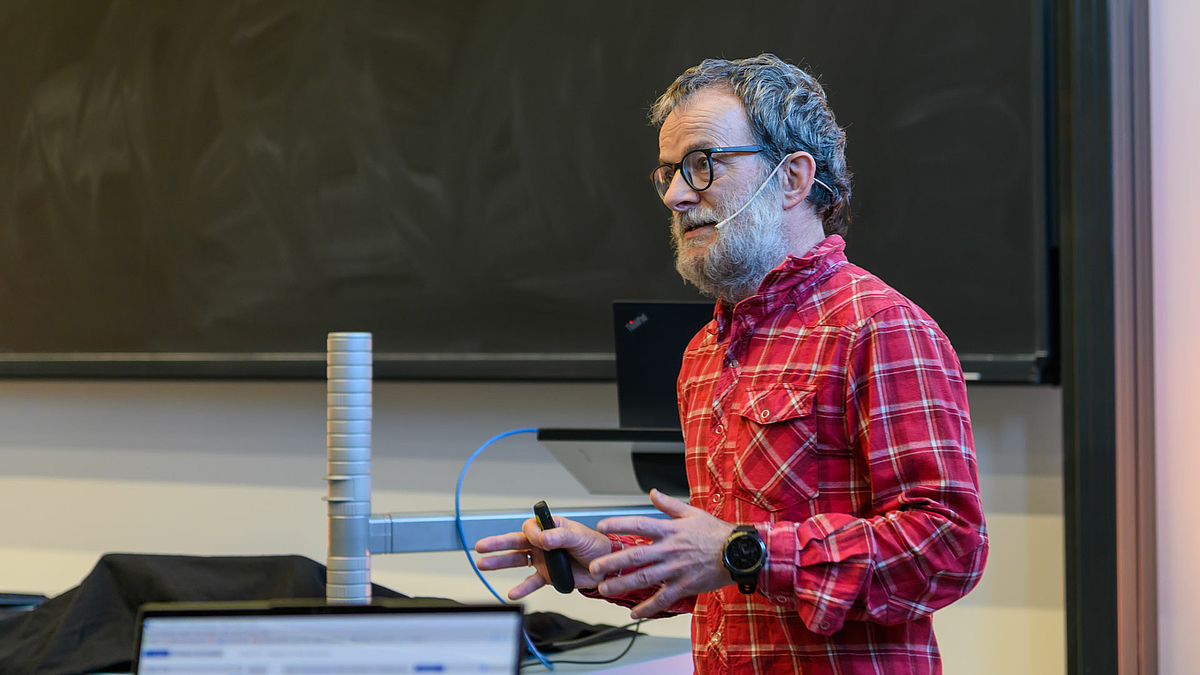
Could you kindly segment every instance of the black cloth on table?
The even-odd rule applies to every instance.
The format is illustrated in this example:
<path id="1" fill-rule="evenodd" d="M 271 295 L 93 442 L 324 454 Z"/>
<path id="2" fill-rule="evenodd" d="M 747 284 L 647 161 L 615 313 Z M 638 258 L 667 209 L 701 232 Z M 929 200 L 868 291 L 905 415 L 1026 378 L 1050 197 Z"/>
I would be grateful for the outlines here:
<path id="1" fill-rule="evenodd" d="M 136 618 L 139 606 L 146 602 L 260 600 L 309 598 L 324 601 L 326 566 L 301 556 L 255 556 L 215 557 L 131 554 L 105 554 L 79 585 L 41 604 L 32 610 L 0 618 L 0 673 L 7 675 L 81 675 L 98 672 L 129 672 L 133 655 Z M 526 628 L 535 644 L 577 639 L 598 633 L 609 626 L 585 624 L 554 613 L 540 612 L 526 615 Z M 373 597 L 411 600 L 415 604 L 459 604 L 444 598 L 410 597 L 373 583 Z M 628 636 L 628 631 L 617 631 L 597 641 Z"/>

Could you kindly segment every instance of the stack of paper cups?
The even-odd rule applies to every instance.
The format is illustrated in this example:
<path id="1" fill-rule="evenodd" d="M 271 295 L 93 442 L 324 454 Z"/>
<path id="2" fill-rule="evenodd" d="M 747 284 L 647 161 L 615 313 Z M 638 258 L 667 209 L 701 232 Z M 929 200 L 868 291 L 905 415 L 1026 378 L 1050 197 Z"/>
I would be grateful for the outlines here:
<path id="1" fill-rule="evenodd" d="M 371 600 L 369 537 L 371 478 L 372 362 L 372 337 L 370 333 L 329 333 L 327 350 L 327 391 L 328 513 L 327 602 L 331 604 L 368 604 Z"/>

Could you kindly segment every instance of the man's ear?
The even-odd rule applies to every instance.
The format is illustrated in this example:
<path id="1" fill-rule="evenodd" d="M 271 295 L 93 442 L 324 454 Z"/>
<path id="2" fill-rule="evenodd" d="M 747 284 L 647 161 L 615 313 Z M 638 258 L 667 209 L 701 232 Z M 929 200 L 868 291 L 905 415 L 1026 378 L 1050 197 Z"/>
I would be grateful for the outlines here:
<path id="1" fill-rule="evenodd" d="M 786 156 L 780 168 L 782 177 L 783 209 L 788 210 L 804 203 L 805 199 L 814 185 L 815 171 L 815 161 L 811 155 L 804 151 L 798 151 Z"/>

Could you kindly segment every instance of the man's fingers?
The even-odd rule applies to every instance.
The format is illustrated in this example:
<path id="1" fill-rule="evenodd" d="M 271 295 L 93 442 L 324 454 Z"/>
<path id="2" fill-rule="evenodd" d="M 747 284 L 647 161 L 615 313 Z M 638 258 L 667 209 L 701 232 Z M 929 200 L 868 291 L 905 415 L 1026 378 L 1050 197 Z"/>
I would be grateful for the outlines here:
<path id="1" fill-rule="evenodd" d="M 628 548 L 596 558 L 588 567 L 590 573 L 602 575 L 617 572 L 623 569 L 642 566 L 661 561 L 666 557 L 667 553 L 661 545 L 652 544 Z"/>
<path id="2" fill-rule="evenodd" d="M 604 533 L 638 535 L 654 539 L 664 537 L 671 525 L 671 521 L 641 516 L 625 516 L 609 518 L 601 521 L 597 524 L 597 531 Z"/>
<path id="3" fill-rule="evenodd" d="M 510 600 L 518 600 L 525 597 L 533 592 L 546 585 L 545 580 L 536 572 L 535 572 L 508 592 L 508 596 Z"/>
<path id="4" fill-rule="evenodd" d="M 506 553 L 484 557 L 477 560 L 477 565 L 480 570 L 490 571 L 493 570 L 515 568 L 528 566 L 530 560 L 529 551 L 518 551 L 514 552 Z"/>
<path id="5" fill-rule="evenodd" d="M 475 548 L 476 552 L 481 553 L 491 553 L 501 551 L 524 549 L 529 549 L 529 541 L 522 532 L 515 532 L 501 535 L 497 535 L 481 539 L 476 543 Z"/>
<path id="6" fill-rule="evenodd" d="M 664 576 L 665 580 L 660 586 L 659 590 L 648 599 L 635 607 L 631 613 L 631 617 L 635 619 L 645 618 L 665 611 L 682 599 L 695 594 L 697 590 L 691 582 L 690 571 L 690 565 L 676 560 L 667 562 L 659 566 L 665 570 Z"/>
<path id="7" fill-rule="evenodd" d="M 597 535 L 591 529 L 569 520 L 555 516 L 558 527 L 542 531 L 535 521 L 528 521 L 523 527 L 523 534 L 535 547 L 547 550 L 562 548 L 572 552 L 582 553 L 595 545 L 593 538 Z"/>
<path id="8" fill-rule="evenodd" d="M 633 608 L 630 615 L 632 619 L 637 620 L 649 617 L 664 611 L 677 602 L 682 596 L 676 597 L 676 593 L 669 585 L 661 589 L 647 600 Z"/>
<path id="9" fill-rule="evenodd" d="M 575 530 L 573 521 L 562 519 L 556 516 L 555 519 L 558 524 L 555 528 L 543 531 L 534 519 L 527 520 L 523 525 L 522 532 L 526 539 L 535 546 L 544 550 L 551 550 L 557 548 L 569 548 L 580 545 L 582 541 L 580 533 Z"/>
<path id="10" fill-rule="evenodd" d="M 704 512 L 683 501 L 654 489 L 651 492 L 651 498 L 655 507 L 673 519 L 671 520 L 638 516 L 617 517 L 606 519 L 597 524 L 597 530 L 603 533 L 640 535 L 652 538 L 660 538 L 673 531 L 673 523 L 676 519 Z"/>
<path id="11" fill-rule="evenodd" d="M 671 496 L 667 495 L 656 489 L 652 489 L 650 495 L 652 502 L 656 508 L 673 518 L 679 518 L 688 515 L 695 509 L 687 503 Z"/>
<path id="12" fill-rule="evenodd" d="M 601 595 L 608 596 L 620 595 L 631 591 L 656 585 L 667 579 L 673 572 L 668 566 L 659 564 L 647 566 L 619 577 L 608 579 L 599 584 L 598 589 Z"/>

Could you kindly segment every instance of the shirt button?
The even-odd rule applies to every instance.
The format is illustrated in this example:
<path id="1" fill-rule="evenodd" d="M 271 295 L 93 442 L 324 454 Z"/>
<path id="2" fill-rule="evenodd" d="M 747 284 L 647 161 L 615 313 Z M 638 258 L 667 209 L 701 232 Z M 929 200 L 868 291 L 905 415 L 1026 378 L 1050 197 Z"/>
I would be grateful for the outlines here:
<path id="1" fill-rule="evenodd" d="M 820 628 L 824 630 L 829 628 L 830 625 L 828 621 L 822 621 L 819 625 Z"/>
<path id="2" fill-rule="evenodd" d="M 779 595 L 775 597 L 776 601 L 781 604 L 785 603 L 787 601 L 787 597 L 783 595 Z"/>
<path id="3" fill-rule="evenodd" d="M 766 410 L 764 410 L 760 412 L 760 417 L 765 420 L 765 419 L 769 418 L 770 414 L 770 412 Z"/>
<path id="4" fill-rule="evenodd" d="M 715 429 L 715 431 L 718 435 L 723 434 L 724 431 L 723 426 L 718 424 Z"/>
<path id="5" fill-rule="evenodd" d="M 722 497 L 721 493 L 717 492 L 715 493 L 714 493 L 712 497 L 712 501 L 715 503 L 719 503 L 722 499 Z"/>

